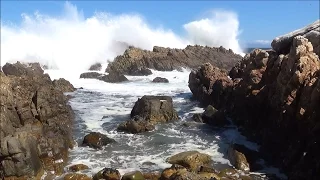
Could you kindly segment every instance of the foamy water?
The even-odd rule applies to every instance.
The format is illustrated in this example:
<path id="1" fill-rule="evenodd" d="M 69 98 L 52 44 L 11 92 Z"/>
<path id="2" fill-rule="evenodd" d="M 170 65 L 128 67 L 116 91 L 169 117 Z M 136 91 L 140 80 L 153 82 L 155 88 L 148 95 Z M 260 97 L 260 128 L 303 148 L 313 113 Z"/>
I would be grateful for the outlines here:
<path id="1" fill-rule="evenodd" d="M 153 71 L 153 74 L 148 76 L 126 76 L 131 81 L 127 82 L 113 84 L 91 79 L 81 79 L 62 71 L 52 70 L 46 71 L 53 78 L 66 77 L 76 88 L 83 87 L 70 94 L 73 98 L 69 101 L 76 115 L 76 121 L 74 129 L 74 137 L 78 145 L 70 151 L 70 158 L 69 165 L 81 163 L 88 165 L 90 169 L 82 172 L 92 175 L 105 167 L 110 167 L 118 169 L 121 174 L 135 170 L 139 170 L 143 172 L 159 171 L 171 166 L 164 160 L 173 155 L 185 151 L 191 151 L 195 150 L 204 153 L 209 154 L 214 162 L 213 166 L 218 169 L 229 167 L 230 164 L 226 157 L 226 152 L 230 143 L 234 142 L 245 145 L 249 148 L 254 150 L 258 149 L 258 145 L 249 141 L 237 131 L 236 127 L 231 126 L 224 128 L 213 128 L 207 125 L 193 122 L 191 118 L 194 113 L 202 113 L 203 109 L 199 107 L 197 102 L 190 101 L 191 93 L 187 85 L 188 83 L 189 70 L 167 72 Z M 181 120 L 170 123 L 157 125 L 155 131 L 138 134 L 130 134 L 122 132 L 117 132 L 116 128 L 120 123 L 129 119 L 129 115 L 137 99 L 144 95 L 165 95 L 173 97 L 174 107 L 177 110 Z M 117 141 L 116 143 L 105 146 L 102 150 L 95 150 L 91 148 L 81 146 L 83 137 L 90 132 L 100 132 Z M 170 83 L 151 83 L 152 79 L 158 76 L 168 78 Z M 269 168 L 266 172 L 274 171 L 274 169 Z M 183 124 L 189 123 L 188 128 Z"/>

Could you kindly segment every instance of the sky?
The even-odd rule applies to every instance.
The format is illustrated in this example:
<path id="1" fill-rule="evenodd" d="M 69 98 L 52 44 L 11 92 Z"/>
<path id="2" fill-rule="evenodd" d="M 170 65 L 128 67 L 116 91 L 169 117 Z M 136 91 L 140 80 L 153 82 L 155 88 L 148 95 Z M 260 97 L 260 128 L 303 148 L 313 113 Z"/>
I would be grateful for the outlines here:
<path id="1" fill-rule="evenodd" d="M 264 1 L 231 1 L 153 1 L 83 1 L 5 1 L 1 0 L 1 61 L 9 61 L 15 59 L 26 59 L 34 58 L 46 61 L 57 58 L 64 59 L 71 58 L 88 59 L 92 62 L 101 59 L 111 59 L 124 51 L 123 43 L 146 49 L 151 49 L 156 45 L 175 48 L 183 48 L 188 44 L 196 44 L 212 46 L 223 46 L 241 54 L 243 48 L 250 47 L 270 47 L 270 43 L 274 38 L 305 26 L 319 19 L 319 1 L 278 1 L 274 0 Z"/>

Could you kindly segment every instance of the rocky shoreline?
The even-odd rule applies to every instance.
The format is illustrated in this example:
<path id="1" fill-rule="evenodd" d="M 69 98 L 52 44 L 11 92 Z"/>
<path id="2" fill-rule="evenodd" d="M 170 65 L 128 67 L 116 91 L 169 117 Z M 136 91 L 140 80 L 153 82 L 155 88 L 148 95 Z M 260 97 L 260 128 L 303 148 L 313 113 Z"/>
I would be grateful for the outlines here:
<path id="1" fill-rule="evenodd" d="M 124 75 L 150 75 L 149 68 L 164 71 L 169 71 L 185 67 L 193 69 L 203 65 L 189 74 L 189 86 L 194 98 L 208 108 L 201 114 L 194 114 L 193 119 L 198 122 L 206 123 L 212 126 L 221 127 L 228 125 L 230 117 L 246 136 L 261 144 L 260 152 L 270 163 L 275 164 L 286 172 L 289 179 L 318 179 L 320 175 L 320 152 L 320 67 L 318 38 L 320 33 L 320 20 L 310 26 L 277 38 L 273 41 L 271 50 L 255 49 L 243 58 L 226 49 L 195 46 L 189 46 L 184 50 L 155 47 L 152 52 L 130 47 L 122 56 L 118 56 L 107 68 L 108 75 L 90 72 L 82 74 L 80 78 L 93 78 L 114 83 L 128 81 Z M 64 173 L 63 180 L 101 180 L 203 180 L 242 179 L 247 180 L 278 179 L 272 176 L 266 177 L 250 173 L 255 167 L 251 160 L 255 153 L 233 143 L 228 150 L 228 158 L 233 167 L 217 170 L 212 167 L 212 161 L 209 155 L 192 150 L 176 154 L 165 161 L 173 165 L 159 172 L 145 173 L 134 171 L 121 175 L 117 169 L 106 167 L 91 177 L 80 172 L 89 168 L 83 164 L 77 164 L 65 169 L 68 158 L 68 151 L 74 144 L 72 137 L 73 112 L 64 93 L 76 90 L 66 79 L 51 80 L 38 63 L 22 64 L 18 62 L 14 64 L 4 64 L 0 73 L 1 86 L 0 90 L 1 106 L 1 139 L 0 158 L 1 162 L 0 177 L 7 180 L 42 179 L 52 179 Z M 154 130 L 154 125 L 179 120 L 178 115 L 172 104 L 172 98 L 167 96 L 146 96 L 140 98 L 135 104 L 128 120 L 118 125 L 118 130 L 135 134 Z M 117 142 L 103 134 L 96 132 L 91 132 L 84 137 L 82 145 L 95 149 L 100 149 L 106 145 Z M 154 82 L 168 83 L 168 80 L 158 77 Z M 95 64 L 91 69 L 100 69 L 101 65 Z"/>

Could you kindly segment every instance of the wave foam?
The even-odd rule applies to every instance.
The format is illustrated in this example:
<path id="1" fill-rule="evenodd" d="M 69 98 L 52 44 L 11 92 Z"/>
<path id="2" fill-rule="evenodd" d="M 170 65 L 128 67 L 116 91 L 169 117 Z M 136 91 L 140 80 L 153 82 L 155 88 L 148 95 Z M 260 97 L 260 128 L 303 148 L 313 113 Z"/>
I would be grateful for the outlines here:
<path id="1" fill-rule="evenodd" d="M 211 17 L 193 21 L 183 25 L 187 35 L 183 37 L 176 34 L 170 29 L 154 28 L 147 24 L 143 17 L 138 14 L 131 14 L 113 15 L 106 12 L 96 12 L 92 17 L 84 17 L 82 12 L 78 10 L 76 6 L 66 1 L 63 13 L 58 16 L 50 16 L 36 12 L 33 14 L 22 14 L 22 20 L 21 24 L 12 25 L 12 24 L 1 22 L 1 65 L 7 62 L 14 62 L 18 60 L 24 62 L 39 62 L 51 68 L 63 69 L 70 71 L 70 69 L 85 70 L 95 62 L 106 63 L 111 60 L 116 56 L 122 54 L 126 48 L 130 45 L 149 50 L 151 50 L 154 45 L 175 48 L 184 48 L 189 44 L 196 44 L 212 46 L 222 46 L 233 49 L 234 52 L 240 53 L 242 52 L 237 39 L 239 32 L 239 24 L 238 19 L 235 13 L 229 11 L 217 10 L 213 11 Z"/>

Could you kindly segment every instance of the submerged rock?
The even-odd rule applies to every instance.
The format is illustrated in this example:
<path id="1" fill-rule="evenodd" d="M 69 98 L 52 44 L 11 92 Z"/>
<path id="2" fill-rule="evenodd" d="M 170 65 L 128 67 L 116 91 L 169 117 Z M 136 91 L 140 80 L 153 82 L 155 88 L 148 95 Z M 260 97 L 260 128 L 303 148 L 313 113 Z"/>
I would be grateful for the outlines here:
<path id="1" fill-rule="evenodd" d="M 166 122 L 174 120 L 178 120 L 179 118 L 177 113 L 173 107 L 172 98 L 168 96 L 143 96 L 143 97 L 138 99 L 138 100 L 135 104 L 131 112 L 131 117 L 138 116 L 151 123 L 152 124 L 154 124 L 162 122 Z"/>
<path id="2" fill-rule="evenodd" d="M 152 82 L 157 83 L 169 83 L 169 80 L 165 78 L 159 77 L 155 77 L 157 78 L 154 78 Z"/>
<path id="3" fill-rule="evenodd" d="M 191 170 L 192 171 L 197 171 L 199 170 L 201 166 L 210 164 L 212 161 L 210 156 L 206 154 L 200 153 L 197 151 L 188 151 L 180 153 L 166 159 L 166 163 L 167 162 L 171 164 L 177 164 L 185 167 Z"/>
<path id="4" fill-rule="evenodd" d="M 155 126 L 149 122 L 145 120 L 142 118 L 139 117 L 135 117 L 130 120 L 122 123 L 119 125 L 117 129 L 121 131 L 125 131 L 128 132 L 135 134 L 135 133 L 139 133 L 149 131 L 151 131 L 155 129 Z"/>
<path id="5" fill-rule="evenodd" d="M 120 180 L 121 176 L 118 170 L 110 168 L 105 168 L 103 169 L 93 176 L 93 180 Z"/>
<path id="6" fill-rule="evenodd" d="M 134 172 L 129 172 L 124 174 L 121 179 L 122 180 L 145 180 L 144 176 L 143 175 L 140 171 L 132 171 Z"/>
<path id="7" fill-rule="evenodd" d="M 92 132 L 88 134 L 84 137 L 84 139 L 82 145 L 84 146 L 88 146 L 96 149 L 100 149 L 104 146 L 108 145 L 108 144 L 116 142 L 114 139 L 109 138 L 105 135 L 97 132 Z"/>
<path id="8" fill-rule="evenodd" d="M 87 169 L 88 169 L 90 168 L 86 165 L 82 164 L 76 164 L 69 167 L 69 169 L 70 171 L 75 172 Z"/>

